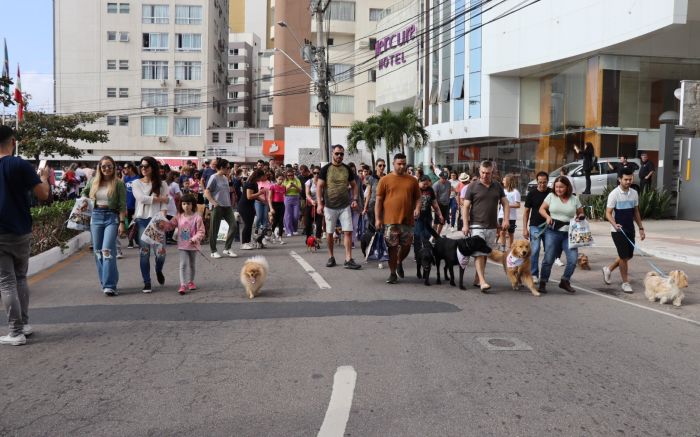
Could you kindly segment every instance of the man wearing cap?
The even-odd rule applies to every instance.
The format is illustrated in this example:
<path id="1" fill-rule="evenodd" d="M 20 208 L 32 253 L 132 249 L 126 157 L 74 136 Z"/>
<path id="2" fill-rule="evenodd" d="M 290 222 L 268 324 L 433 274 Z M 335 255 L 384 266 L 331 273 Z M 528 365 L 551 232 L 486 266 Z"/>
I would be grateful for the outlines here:
<path id="1" fill-rule="evenodd" d="M 456 189 L 458 206 L 458 211 L 457 230 L 462 229 L 462 224 L 463 224 L 461 212 L 462 212 L 462 206 L 465 193 L 465 188 L 469 185 L 470 181 L 470 177 L 467 173 L 463 172 L 458 177 L 459 182 Z"/>
<path id="2" fill-rule="evenodd" d="M 449 216 L 450 193 L 452 192 L 452 187 L 448 179 L 448 172 L 442 171 L 439 175 L 439 180 L 431 185 L 437 198 L 439 208 L 443 218 L 448 218 Z M 440 235 L 444 225 L 445 220 L 440 221 L 437 215 L 434 220 L 434 227 L 437 233 Z"/>

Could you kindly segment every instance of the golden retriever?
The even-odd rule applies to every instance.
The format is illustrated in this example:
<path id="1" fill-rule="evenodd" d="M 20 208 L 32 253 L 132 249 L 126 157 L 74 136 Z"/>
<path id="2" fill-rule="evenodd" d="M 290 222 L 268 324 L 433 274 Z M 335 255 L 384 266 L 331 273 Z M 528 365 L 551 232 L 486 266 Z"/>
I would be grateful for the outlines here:
<path id="1" fill-rule="evenodd" d="M 688 279 L 686 273 L 680 270 L 675 270 L 670 272 L 668 277 L 664 278 L 655 272 L 648 272 L 644 280 L 645 290 L 645 295 L 651 303 L 658 299 L 660 304 L 664 304 L 670 301 L 675 306 L 680 306 L 685 296 L 682 290 L 688 287 Z"/>
<path id="2" fill-rule="evenodd" d="M 489 256 L 489 258 L 497 262 L 501 262 L 505 272 L 514 290 L 518 290 L 521 284 L 525 284 L 534 296 L 540 296 L 540 293 L 535 286 L 531 272 L 531 261 L 530 263 L 531 247 L 529 241 L 520 239 L 514 242 L 508 254 L 498 250 L 493 250 Z"/>
<path id="3" fill-rule="evenodd" d="M 255 256 L 246 260 L 240 272 L 240 279 L 241 283 L 245 289 L 249 299 L 253 299 L 254 297 L 259 295 L 261 290 L 264 285 L 267 278 L 269 267 L 268 263 L 265 257 L 261 256 Z"/>

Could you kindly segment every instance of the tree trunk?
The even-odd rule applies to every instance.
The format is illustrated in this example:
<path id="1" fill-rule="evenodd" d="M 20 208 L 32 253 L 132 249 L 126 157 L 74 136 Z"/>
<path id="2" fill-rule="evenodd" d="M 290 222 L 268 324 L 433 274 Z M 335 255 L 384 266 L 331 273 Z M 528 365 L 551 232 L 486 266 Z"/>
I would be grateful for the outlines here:
<path id="1" fill-rule="evenodd" d="M 389 147 L 385 145 L 386 159 L 386 172 L 388 173 L 391 171 L 390 164 L 391 163 L 390 158 L 390 153 L 388 148 Z"/>
<path id="2" fill-rule="evenodd" d="M 371 169 L 373 172 L 376 167 L 374 151 L 374 149 L 372 149 L 371 151 L 370 149 L 371 157 L 371 161 L 372 165 Z"/>

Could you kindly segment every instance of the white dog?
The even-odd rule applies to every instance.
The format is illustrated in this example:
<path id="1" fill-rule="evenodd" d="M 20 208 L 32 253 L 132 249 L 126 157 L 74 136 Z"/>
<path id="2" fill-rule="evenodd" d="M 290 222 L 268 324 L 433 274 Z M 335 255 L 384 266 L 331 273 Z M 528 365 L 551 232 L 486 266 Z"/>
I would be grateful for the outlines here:
<path id="1" fill-rule="evenodd" d="M 668 278 L 664 278 L 655 272 L 648 272 L 644 280 L 645 290 L 645 295 L 651 303 L 658 299 L 661 305 L 671 301 L 676 306 L 680 306 L 685 296 L 682 289 L 688 287 L 688 279 L 686 274 L 682 271 L 678 270 L 670 271 Z"/>

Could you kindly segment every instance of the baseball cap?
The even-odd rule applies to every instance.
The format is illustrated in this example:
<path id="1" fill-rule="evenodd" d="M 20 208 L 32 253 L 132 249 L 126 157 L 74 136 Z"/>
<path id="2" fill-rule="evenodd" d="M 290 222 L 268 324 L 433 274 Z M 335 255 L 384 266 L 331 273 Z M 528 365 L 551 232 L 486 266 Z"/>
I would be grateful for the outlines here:
<path id="1" fill-rule="evenodd" d="M 459 180 L 462 182 L 468 182 L 470 179 L 468 174 L 463 172 L 459 176 Z"/>

